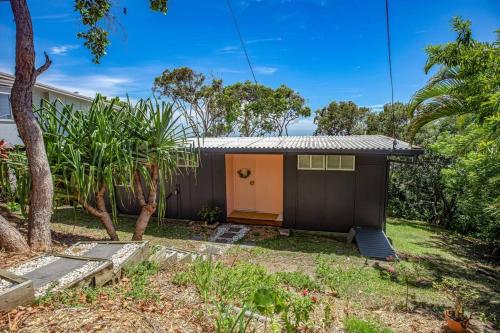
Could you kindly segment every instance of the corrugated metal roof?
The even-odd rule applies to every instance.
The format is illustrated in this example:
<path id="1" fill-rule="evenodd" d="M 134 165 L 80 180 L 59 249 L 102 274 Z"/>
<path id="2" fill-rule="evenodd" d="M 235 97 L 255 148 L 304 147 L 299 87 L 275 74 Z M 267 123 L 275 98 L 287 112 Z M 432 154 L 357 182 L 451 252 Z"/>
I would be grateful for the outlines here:
<path id="1" fill-rule="evenodd" d="M 301 150 L 327 150 L 338 151 L 342 150 L 351 151 L 393 151 L 393 139 L 382 135 L 354 135 L 352 136 L 297 136 L 275 137 L 220 137 L 199 139 L 199 147 L 204 150 L 219 150 L 223 151 L 234 150 L 263 150 L 278 151 Z M 417 152 L 421 149 L 403 141 L 397 140 L 396 145 L 394 150 L 400 152 Z"/>
<path id="2" fill-rule="evenodd" d="M 362 227 L 355 227 L 355 235 L 356 243 L 358 247 L 361 254 L 366 257 L 381 259 L 386 260 L 390 257 L 396 258 L 396 253 L 386 236 L 383 230 L 374 228 Z"/>

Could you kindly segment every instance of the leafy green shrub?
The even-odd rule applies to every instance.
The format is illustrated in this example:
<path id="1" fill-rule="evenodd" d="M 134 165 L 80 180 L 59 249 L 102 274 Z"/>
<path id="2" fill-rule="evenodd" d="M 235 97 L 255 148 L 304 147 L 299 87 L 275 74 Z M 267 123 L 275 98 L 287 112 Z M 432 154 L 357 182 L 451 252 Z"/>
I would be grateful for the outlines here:
<path id="1" fill-rule="evenodd" d="M 206 205 L 202 207 L 198 213 L 198 216 L 204 221 L 208 224 L 213 224 L 217 222 L 218 222 L 221 212 L 222 214 L 222 210 L 220 207 L 211 205 Z"/>
<path id="2" fill-rule="evenodd" d="M 317 291 L 321 290 L 320 284 L 315 281 L 308 275 L 301 272 L 279 272 L 275 275 L 277 275 L 279 282 L 290 286 L 298 290 L 302 290 Z"/>
<path id="3" fill-rule="evenodd" d="M 390 333 L 393 331 L 387 328 L 382 328 L 377 324 L 373 322 L 360 319 L 356 317 L 352 316 L 347 316 L 343 321 L 344 328 L 347 333 Z"/>

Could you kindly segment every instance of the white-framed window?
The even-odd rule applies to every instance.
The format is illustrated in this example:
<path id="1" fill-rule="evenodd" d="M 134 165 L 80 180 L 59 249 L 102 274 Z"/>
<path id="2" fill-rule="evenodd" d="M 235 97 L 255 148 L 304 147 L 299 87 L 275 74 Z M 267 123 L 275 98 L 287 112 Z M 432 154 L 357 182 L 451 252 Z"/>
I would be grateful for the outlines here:
<path id="1" fill-rule="evenodd" d="M 355 155 L 298 155 L 297 166 L 299 170 L 318 170 L 341 171 L 355 171 Z"/>
<path id="2" fill-rule="evenodd" d="M 326 170 L 350 171 L 354 171 L 355 169 L 355 156 L 353 155 L 327 155 L 326 158 Z"/>
<path id="3" fill-rule="evenodd" d="M 183 167 L 188 168 L 188 167 L 192 168 L 196 168 L 199 167 L 199 158 L 197 154 L 189 154 L 185 155 L 179 155 L 177 158 L 177 167 Z"/>
<path id="4" fill-rule="evenodd" d="M 11 120 L 13 119 L 11 110 L 10 99 L 10 95 L 9 93 L 0 91 L 0 120 Z"/>
<path id="5" fill-rule="evenodd" d="M 298 169 L 301 170 L 324 170 L 325 168 L 325 156 L 323 155 L 298 155 Z"/>

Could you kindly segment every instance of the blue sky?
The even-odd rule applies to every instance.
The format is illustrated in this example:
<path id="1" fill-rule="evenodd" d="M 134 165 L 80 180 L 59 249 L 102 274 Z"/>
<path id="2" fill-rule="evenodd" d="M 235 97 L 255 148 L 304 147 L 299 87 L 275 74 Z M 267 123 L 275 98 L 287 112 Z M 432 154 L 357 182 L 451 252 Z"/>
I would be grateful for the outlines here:
<path id="1" fill-rule="evenodd" d="M 75 35 L 82 28 L 69 0 L 51 0 L 47 1 L 29 1 L 35 32 L 35 44 L 38 62 L 43 61 L 43 50 L 47 51 L 53 60 L 53 66 L 38 80 L 90 96 L 98 91 L 110 96 L 149 97 L 153 79 L 165 69 L 186 66 L 224 80 L 227 84 L 252 79 L 228 10 L 225 0 L 170 0 L 168 15 L 150 12 L 146 0 L 115 0 L 115 22 L 112 26 L 111 45 L 100 65 L 93 64 L 89 53 Z M 384 0 L 232 0 L 233 4 L 259 83 L 275 87 L 283 83 L 299 91 L 314 111 L 334 100 L 352 100 L 360 105 L 378 108 L 390 100 L 385 32 Z M 422 0 L 418 1 L 390 0 L 395 100 L 407 101 L 415 90 L 424 84 L 427 78 L 422 69 L 426 58 L 424 50 L 427 45 L 450 41 L 455 37 L 450 30 L 450 19 L 457 14 L 472 20 L 475 38 L 493 41 L 495 29 L 500 28 L 500 0 Z M 14 26 L 9 3 L 0 1 L 0 71 L 14 73 Z M 310 119 L 304 119 L 293 125 L 291 134 L 311 134 L 315 127 Z M 123 15 L 123 7 L 127 7 L 127 15 Z"/>

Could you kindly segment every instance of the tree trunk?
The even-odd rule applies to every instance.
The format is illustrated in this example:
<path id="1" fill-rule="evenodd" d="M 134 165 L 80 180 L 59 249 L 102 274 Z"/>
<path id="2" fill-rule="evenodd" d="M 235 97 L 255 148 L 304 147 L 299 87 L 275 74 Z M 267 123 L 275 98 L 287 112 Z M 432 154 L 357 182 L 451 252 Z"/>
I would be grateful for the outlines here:
<path id="1" fill-rule="evenodd" d="M 19 231 L 8 222 L 4 217 L 0 215 L 0 247 L 9 252 L 18 252 L 25 253 L 31 251 L 26 241 Z"/>
<path id="2" fill-rule="evenodd" d="M 84 209 L 92 215 L 100 220 L 109 236 L 111 240 L 116 241 L 120 240 L 114 227 L 112 219 L 106 208 L 104 196 L 106 191 L 106 186 L 101 184 L 101 188 L 96 195 L 96 208 L 90 205 L 89 203 L 82 199 L 79 199 L 80 204 L 84 207 Z"/>
<path id="3" fill-rule="evenodd" d="M 145 196 L 142 189 L 142 184 L 140 176 L 138 172 L 135 172 L 134 177 L 134 182 L 136 197 L 141 207 L 141 211 L 139 216 L 136 222 L 134 233 L 132 239 L 136 241 L 142 240 L 143 235 L 148 225 L 150 219 L 156 210 L 157 206 L 157 189 L 159 174 L 158 166 L 154 163 L 151 167 L 151 186 L 150 186 L 147 200 L 146 202 Z"/>
<path id="4" fill-rule="evenodd" d="M 33 38 L 33 31 L 31 18 L 26 0 L 10 0 L 11 6 L 14 16 L 16 27 L 16 33 L 15 80 L 11 92 L 11 103 L 14 119 L 21 138 L 25 146 L 27 155 L 31 180 L 31 190 L 29 198 L 28 229 L 28 240 L 33 250 L 40 251 L 50 250 L 51 244 L 50 222 L 52 214 L 52 208 L 53 186 L 49 163 L 48 162 L 41 130 L 32 111 L 32 90 L 37 77 L 50 66 L 51 62 L 47 55 L 45 55 L 45 64 L 39 68 L 35 70 L 35 56 Z"/>

